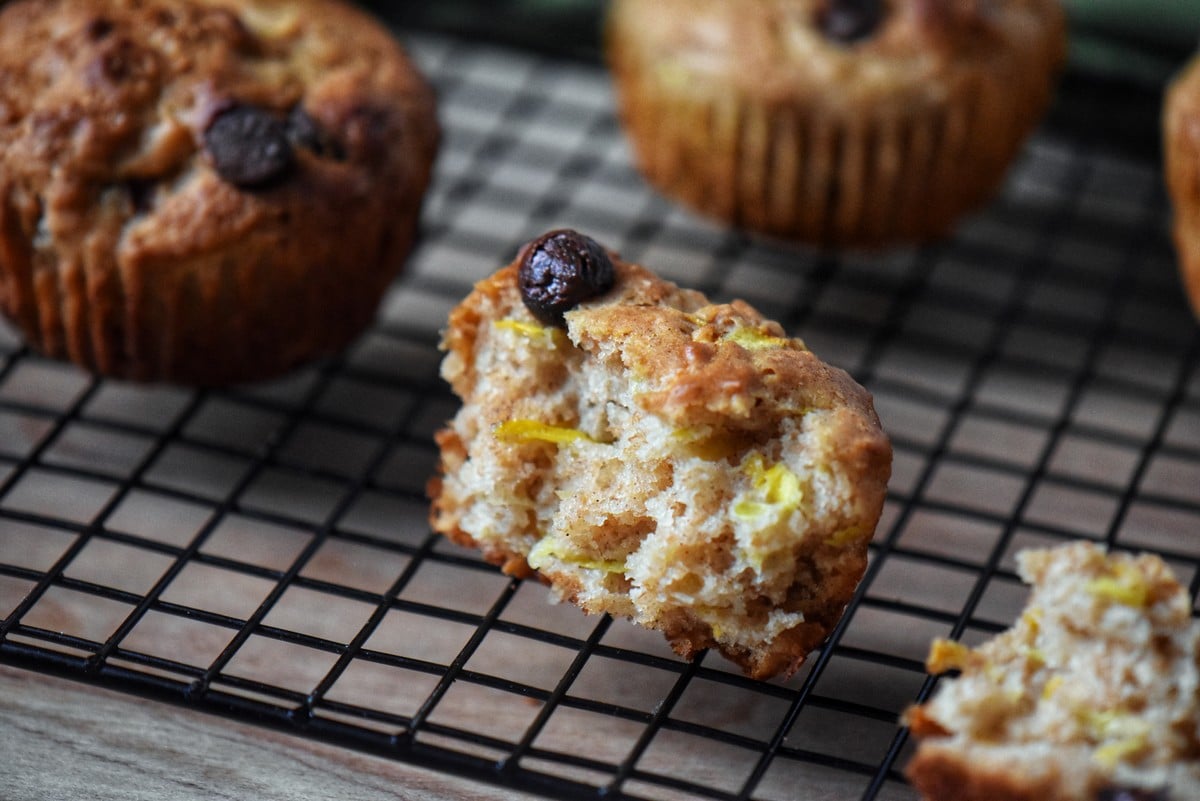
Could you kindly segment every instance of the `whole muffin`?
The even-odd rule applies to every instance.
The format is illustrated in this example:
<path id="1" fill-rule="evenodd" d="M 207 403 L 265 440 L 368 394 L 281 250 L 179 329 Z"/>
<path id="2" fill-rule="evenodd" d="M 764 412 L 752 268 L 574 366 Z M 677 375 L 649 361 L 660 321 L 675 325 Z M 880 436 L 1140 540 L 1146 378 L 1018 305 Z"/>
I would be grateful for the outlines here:
<path id="1" fill-rule="evenodd" d="M 370 322 L 382 293 L 409 253 L 439 136 L 432 91 L 387 31 L 366 14 L 338 0 L 18 0 L 0 10 L 0 307 L 35 349 L 103 374 L 127 379 L 213 385 L 267 378 L 342 347 Z"/>
<path id="2" fill-rule="evenodd" d="M 595 614 L 610 613 L 660 631 L 684 658 L 713 647 L 758 679 L 792 673 L 836 625 L 866 568 L 867 546 L 881 513 L 893 454 L 866 390 L 742 301 L 716 305 L 608 252 L 576 231 L 554 231 L 529 244 L 515 262 L 482 282 L 449 316 L 442 373 L 464 404 L 451 423 L 438 434 L 441 474 L 430 482 L 433 528 L 518 576 L 539 575 L 560 596 Z"/>
<path id="3" fill-rule="evenodd" d="M 1163 118 L 1165 179 L 1173 208 L 1172 232 L 1184 289 L 1194 313 L 1200 318 L 1200 57 L 1194 57 L 1173 80 L 1166 93 Z"/>
<path id="4" fill-rule="evenodd" d="M 606 43 L 623 121 L 642 173 L 662 192 L 712 217 L 766 234 L 824 246 L 872 247 L 929 240 L 945 235 L 964 214 L 980 206 L 995 192 L 1014 156 L 1047 107 L 1065 51 L 1065 15 L 1055 0 L 615 0 L 608 22 Z"/>

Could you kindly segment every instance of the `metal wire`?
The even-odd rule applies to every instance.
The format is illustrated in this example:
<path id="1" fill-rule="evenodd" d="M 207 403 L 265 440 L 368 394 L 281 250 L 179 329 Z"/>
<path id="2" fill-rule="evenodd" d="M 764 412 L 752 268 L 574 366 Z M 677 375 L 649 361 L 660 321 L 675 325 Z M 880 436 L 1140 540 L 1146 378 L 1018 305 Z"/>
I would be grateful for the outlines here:
<path id="1" fill-rule="evenodd" d="M 937 246 L 872 255 L 824 254 L 747 237 L 693 217 L 652 192 L 636 173 L 616 122 L 606 77 L 597 67 L 423 34 L 410 46 L 439 90 L 446 140 L 426 210 L 422 243 L 382 306 L 378 323 L 346 354 L 269 385 L 203 392 L 105 382 L 33 354 L 5 331 L 0 346 L 0 660 L 557 798 L 912 799 L 900 773 L 910 747 L 898 715 L 934 688 L 921 663 L 931 636 L 985 637 L 1009 624 L 1023 597 L 1011 561 L 1018 548 L 1084 538 L 1163 554 L 1197 593 L 1200 544 L 1200 332 L 1185 306 L 1164 224 L 1168 213 L 1156 165 L 1043 131 L 1030 142 L 995 203 Z M 436 459 L 432 436 L 456 404 L 438 377 L 438 328 L 471 284 L 507 261 L 523 241 L 559 225 L 575 227 L 670 277 L 721 299 L 744 297 L 871 388 L 896 450 L 895 474 L 866 577 L 840 626 L 796 677 L 752 682 L 713 656 L 684 664 L 654 637 L 625 623 L 548 605 L 539 584 L 515 581 L 427 530 L 423 484 Z"/>

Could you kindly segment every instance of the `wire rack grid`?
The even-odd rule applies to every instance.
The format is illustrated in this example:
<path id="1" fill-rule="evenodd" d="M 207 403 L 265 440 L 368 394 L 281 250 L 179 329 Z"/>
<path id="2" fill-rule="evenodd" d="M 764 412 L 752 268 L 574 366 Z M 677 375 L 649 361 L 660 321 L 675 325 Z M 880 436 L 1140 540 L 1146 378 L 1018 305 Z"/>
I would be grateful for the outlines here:
<path id="1" fill-rule="evenodd" d="M 409 37 L 410 47 L 439 90 L 446 137 L 425 211 L 423 240 L 370 330 L 342 356 L 269 384 L 209 392 L 108 382 L 36 356 L 9 331 L 0 344 L 0 661 L 160 699 L 552 797 L 688 799 L 913 799 L 901 773 L 910 746 L 898 716 L 934 686 L 922 669 L 929 640 L 940 635 L 979 641 L 1010 624 L 1025 598 L 1012 563 L 1016 550 L 1082 537 L 1163 554 L 1196 592 L 1200 577 L 1200 332 L 1184 304 L 1166 231 L 1167 208 L 1156 166 L 1043 132 L 1031 140 L 994 203 L 941 244 L 871 256 L 823 254 L 751 238 L 695 218 L 652 192 L 637 175 L 616 121 L 607 76 L 597 67 L 426 34 Z M 751 682 L 714 654 L 683 663 L 651 632 L 552 603 L 540 584 L 507 579 L 475 555 L 429 533 L 423 487 L 437 457 L 431 435 L 453 414 L 456 402 L 438 377 L 438 332 L 455 302 L 529 238 L 559 226 L 573 227 L 713 299 L 745 298 L 869 387 L 895 446 L 894 474 L 866 578 L 838 630 L 794 678 Z"/>

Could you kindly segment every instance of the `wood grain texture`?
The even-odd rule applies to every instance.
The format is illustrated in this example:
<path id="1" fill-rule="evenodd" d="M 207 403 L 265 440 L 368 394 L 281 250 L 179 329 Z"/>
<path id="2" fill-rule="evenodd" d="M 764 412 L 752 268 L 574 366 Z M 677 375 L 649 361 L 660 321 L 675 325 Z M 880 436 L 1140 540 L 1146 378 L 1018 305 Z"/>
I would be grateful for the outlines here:
<path id="1" fill-rule="evenodd" d="M 137 701 L 128 696 L 0 665 L 0 800 L 41 801 L 68 799 L 139 801 L 231 800 L 344 801 L 430 801 L 434 799 L 467 798 L 488 801 L 518 801 L 529 796 L 158 703 Z"/>

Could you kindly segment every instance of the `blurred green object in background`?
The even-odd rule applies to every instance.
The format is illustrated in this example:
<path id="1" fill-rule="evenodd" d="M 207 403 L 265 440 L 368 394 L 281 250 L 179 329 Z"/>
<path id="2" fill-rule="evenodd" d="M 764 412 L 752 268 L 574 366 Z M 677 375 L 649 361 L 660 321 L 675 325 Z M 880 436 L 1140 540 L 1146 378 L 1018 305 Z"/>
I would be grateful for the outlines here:
<path id="1" fill-rule="evenodd" d="M 1195 45 L 1200 37 L 1200 0 L 1064 0 L 1073 22 L 1083 28 L 1107 33 L 1113 36 L 1180 46 Z"/>
<path id="2" fill-rule="evenodd" d="M 1071 22 L 1071 63 L 1075 69 L 1144 83 L 1159 84 L 1167 79 L 1200 42 L 1200 0 L 1064 0 Z"/>

